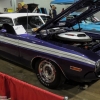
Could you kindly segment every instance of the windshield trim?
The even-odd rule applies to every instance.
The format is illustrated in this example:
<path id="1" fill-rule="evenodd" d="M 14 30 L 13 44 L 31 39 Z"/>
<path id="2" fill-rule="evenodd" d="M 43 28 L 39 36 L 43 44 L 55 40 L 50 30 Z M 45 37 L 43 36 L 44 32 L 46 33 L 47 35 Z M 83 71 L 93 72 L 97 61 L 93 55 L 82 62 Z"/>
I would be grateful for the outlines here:
<path id="1" fill-rule="evenodd" d="M 41 19 L 41 20 L 44 25 L 45 23 L 41 16 L 38 17 Z"/>

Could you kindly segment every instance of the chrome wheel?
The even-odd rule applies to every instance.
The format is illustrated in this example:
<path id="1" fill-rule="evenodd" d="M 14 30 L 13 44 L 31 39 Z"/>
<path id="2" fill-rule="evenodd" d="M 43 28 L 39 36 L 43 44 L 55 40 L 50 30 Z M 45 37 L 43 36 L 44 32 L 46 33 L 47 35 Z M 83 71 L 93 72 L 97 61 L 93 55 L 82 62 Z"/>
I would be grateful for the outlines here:
<path id="1" fill-rule="evenodd" d="M 41 60 L 38 60 L 35 66 L 35 69 L 37 77 L 41 83 L 45 86 L 49 88 L 54 89 L 58 87 L 62 86 L 62 85 L 65 81 L 65 77 L 63 77 L 63 75 L 60 70 L 59 68 L 53 61 L 44 59 L 39 59 Z"/>
<path id="2" fill-rule="evenodd" d="M 51 83 L 55 80 L 56 72 L 54 66 L 48 61 L 45 60 L 40 63 L 38 68 L 40 77 L 41 77 L 41 79 L 47 83 Z"/>

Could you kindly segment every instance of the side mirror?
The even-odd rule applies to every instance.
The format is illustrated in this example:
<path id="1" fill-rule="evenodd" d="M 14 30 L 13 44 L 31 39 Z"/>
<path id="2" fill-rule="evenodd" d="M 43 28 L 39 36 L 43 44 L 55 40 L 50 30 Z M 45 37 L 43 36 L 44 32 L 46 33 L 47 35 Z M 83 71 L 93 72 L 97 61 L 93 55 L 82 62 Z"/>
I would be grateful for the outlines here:
<path id="1" fill-rule="evenodd" d="M 7 33 L 7 30 L 5 29 L 1 29 L 1 33 Z"/>

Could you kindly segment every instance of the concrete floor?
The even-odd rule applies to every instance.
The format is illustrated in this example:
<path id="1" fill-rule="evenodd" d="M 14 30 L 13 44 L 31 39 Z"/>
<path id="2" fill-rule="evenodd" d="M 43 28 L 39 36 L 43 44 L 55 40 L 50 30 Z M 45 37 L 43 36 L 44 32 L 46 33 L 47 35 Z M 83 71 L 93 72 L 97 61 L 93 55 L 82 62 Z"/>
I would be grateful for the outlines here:
<path id="1" fill-rule="evenodd" d="M 81 90 L 78 83 L 74 83 L 68 84 L 66 83 L 63 88 L 63 89 L 56 90 L 52 90 L 47 88 L 42 85 L 41 84 L 38 80 L 34 72 L 33 72 L 29 69 L 23 67 L 19 65 L 13 63 L 4 59 L 0 58 L 0 72 L 2 72 L 15 77 L 16 78 L 17 78 L 31 84 L 39 87 L 54 93 L 62 96 L 68 96 L 69 98 L 69 100 L 100 100 L 100 80 L 95 82 L 91 84 L 87 90 Z"/>

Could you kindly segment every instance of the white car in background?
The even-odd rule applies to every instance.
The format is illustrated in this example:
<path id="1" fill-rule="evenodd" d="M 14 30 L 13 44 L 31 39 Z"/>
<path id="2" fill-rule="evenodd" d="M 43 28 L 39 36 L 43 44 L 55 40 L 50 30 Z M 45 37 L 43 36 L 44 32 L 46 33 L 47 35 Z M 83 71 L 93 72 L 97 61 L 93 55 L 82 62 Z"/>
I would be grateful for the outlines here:
<path id="1" fill-rule="evenodd" d="M 34 29 L 41 26 L 47 22 L 47 21 L 51 19 L 51 17 L 50 16 L 46 14 L 36 13 L 8 13 L 6 14 L 0 14 L 0 25 L 1 29 L 3 25 L 4 24 L 6 23 L 13 26 L 19 25 L 23 25 L 24 28 L 29 31 L 29 30 L 34 28 Z"/>

